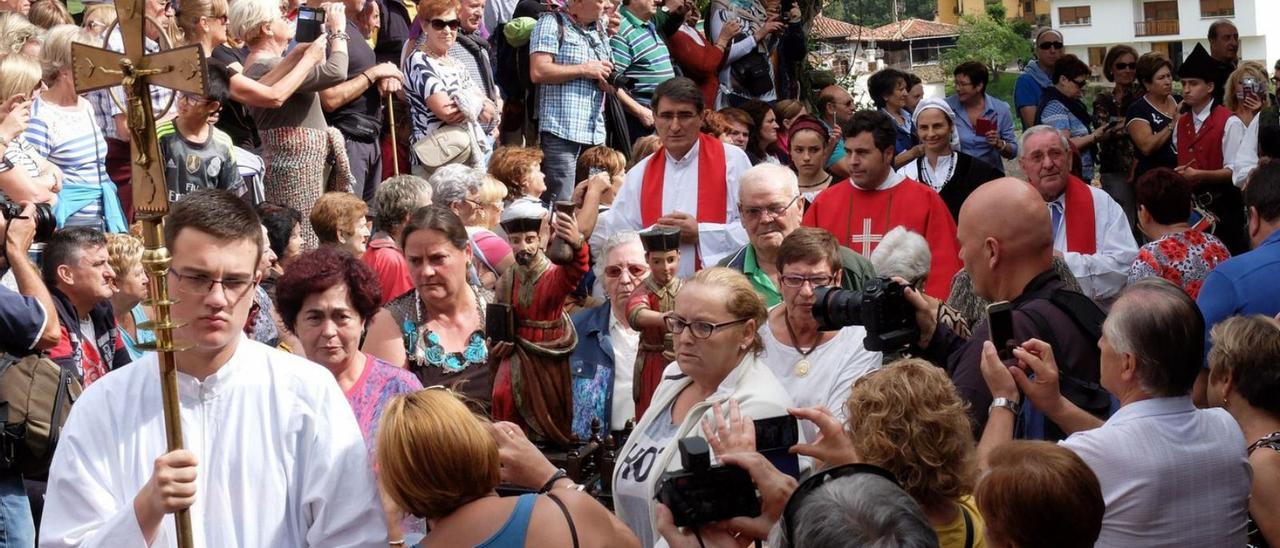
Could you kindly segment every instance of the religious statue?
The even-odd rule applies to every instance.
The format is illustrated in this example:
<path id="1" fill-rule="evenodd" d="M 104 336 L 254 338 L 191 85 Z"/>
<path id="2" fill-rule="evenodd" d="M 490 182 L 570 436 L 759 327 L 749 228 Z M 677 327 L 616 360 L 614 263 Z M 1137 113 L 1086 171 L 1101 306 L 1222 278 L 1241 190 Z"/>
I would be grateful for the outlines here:
<path id="1" fill-rule="evenodd" d="M 563 265 L 552 264 L 543 251 L 542 225 L 549 213 L 538 202 L 519 200 L 502 212 L 501 224 L 514 251 L 516 263 L 500 276 L 496 289 L 496 301 L 509 306 L 513 339 L 509 344 L 509 351 L 493 351 L 497 364 L 492 406 L 493 419 L 518 423 L 528 431 L 532 440 L 567 449 L 573 442 L 572 423 L 573 407 L 569 360 L 577 341 L 577 334 L 565 308 L 565 300 L 575 289 L 589 269 L 589 253 L 572 215 L 558 212 L 551 217 L 552 235 L 568 242 L 574 253 L 573 260 Z"/>
<path id="2" fill-rule="evenodd" d="M 673 309 L 676 296 L 682 285 L 682 280 L 676 276 L 680 263 L 680 230 L 673 228 L 656 227 L 640 234 L 650 270 L 650 274 L 632 294 L 626 307 L 627 319 L 632 328 L 640 332 L 640 338 L 635 367 L 633 389 L 637 417 L 643 416 L 661 379 L 663 370 L 672 361 L 673 339 L 665 324 L 665 315 Z"/>

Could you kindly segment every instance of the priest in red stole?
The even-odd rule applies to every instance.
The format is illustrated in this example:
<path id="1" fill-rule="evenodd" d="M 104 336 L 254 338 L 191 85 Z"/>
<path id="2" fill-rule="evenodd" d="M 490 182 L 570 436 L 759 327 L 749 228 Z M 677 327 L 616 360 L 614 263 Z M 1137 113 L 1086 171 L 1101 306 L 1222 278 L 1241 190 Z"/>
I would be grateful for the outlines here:
<path id="1" fill-rule="evenodd" d="M 892 166 L 896 133 L 892 121 L 879 111 L 859 111 L 842 128 L 851 178 L 833 185 L 819 194 L 804 215 L 802 225 L 827 229 L 842 245 L 868 258 L 884 236 L 894 227 L 903 226 L 924 236 L 929 243 L 931 254 L 930 270 L 924 290 L 930 295 L 943 298 L 949 294 L 952 278 L 960 268 L 955 222 L 945 203 L 937 193 L 928 186 L 895 173 Z"/>
<path id="2" fill-rule="evenodd" d="M 588 270 L 589 254 L 572 216 L 556 212 L 552 222 L 552 237 L 564 238 L 575 250 L 573 261 L 563 265 L 553 265 L 542 251 L 541 229 L 546 210 L 534 201 L 517 201 L 503 211 L 501 224 L 514 250 L 516 263 L 501 276 L 495 289 L 496 302 L 510 305 L 510 325 L 514 335 L 513 348 L 504 356 L 495 356 L 498 362 L 494 383 L 492 415 L 495 420 L 505 420 L 521 425 L 534 441 L 566 447 L 572 443 L 572 398 L 569 360 L 577 341 L 577 334 L 564 307 L 565 299 L 577 286 Z"/>
<path id="3" fill-rule="evenodd" d="M 656 133 L 661 145 L 655 153 L 639 161 L 628 171 L 615 199 L 605 236 L 620 230 L 640 231 L 655 226 L 680 229 L 681 233 L 681 260 L 678 275 L 685 279 L 704 266 L 715 265 L 720 259 L 743 246 L 748 240 L 739 220 L 737 200 L 739 177 L 752 166 L 744 151 L 700 132 L 703 97 L 696 84 L 687 78 L 679 77 L 660 83 L 654 94 L 653 106 Z"/>
<path id="4" fill-rule="evenodd" d="M 1104 191 L 1070 175 L 1071 153 L 1063 134 L 1049 126 L 1035 126 L 1025 132 L 1019 152 L 1019 162 L 1030 183 L 1040 194 L 1049 208 L 1055 253 L 1063 259 L 1081 286 L 1081 292 L 1103 305 L 1112 301 L 1126 285 L 1129 269 L 1138 251 L 1132 232 L 1126 229 L 1127 218 L 1120 205 Z"/>

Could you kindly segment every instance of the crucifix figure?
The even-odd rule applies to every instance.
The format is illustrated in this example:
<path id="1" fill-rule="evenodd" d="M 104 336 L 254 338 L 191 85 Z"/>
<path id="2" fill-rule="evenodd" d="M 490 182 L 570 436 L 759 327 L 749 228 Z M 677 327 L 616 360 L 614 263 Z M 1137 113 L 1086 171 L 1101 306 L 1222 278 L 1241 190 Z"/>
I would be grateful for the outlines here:
<path id="1" fill-rule="evenodd" d="M 156 320 L 138 324 L 138 329 L 151 329 L 157 340 L 144 348 L 158 353 L 168 451 L 180 450 L 183 445 L 178 401 L 175 352 L 184 349 L 173 339 L 173 329 L 180 326 L 171 320 L 167 277 L 171 258 L 165 246 L 162 229 L 163 218 L 169 209 L 168 194 L 158 147 L 149 86 L 155 85 L 199 96 L 206 95 L 207 77 L 204 54 L 198 44 L 147 55 L 143 51 L 144 27 L 148 23 L 160 26 L 144 16 L 145 0 L 115 0 L 124 53 L 81 44 L 73 44 L 73 71 L 77 94 L 120 84 L 126 93 L 127 119 L 131 140 L 133 206 L 137 216 L 143 223 L 145 250 L 142 260 L 150 281 L 150 303 L 156 311 Z M 183 548 L 193 547 L 191 522 L 188 510 L 182 510 L 175 515 L 178 545 Z"/>

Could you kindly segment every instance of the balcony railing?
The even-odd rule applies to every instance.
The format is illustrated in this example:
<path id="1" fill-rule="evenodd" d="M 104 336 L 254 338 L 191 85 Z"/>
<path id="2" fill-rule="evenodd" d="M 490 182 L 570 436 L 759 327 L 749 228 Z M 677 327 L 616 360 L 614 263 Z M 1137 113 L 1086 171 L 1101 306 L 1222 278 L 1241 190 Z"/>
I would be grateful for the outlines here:
<path id="1" fill-rule="evenodd" d="M 1135 22 L 1135 36 L 1142 37 L 1147 36 L 1176 35 L 1180 34 L 1179 20 L 1174 19 L 1172 20 L 1151 20 Z"/>

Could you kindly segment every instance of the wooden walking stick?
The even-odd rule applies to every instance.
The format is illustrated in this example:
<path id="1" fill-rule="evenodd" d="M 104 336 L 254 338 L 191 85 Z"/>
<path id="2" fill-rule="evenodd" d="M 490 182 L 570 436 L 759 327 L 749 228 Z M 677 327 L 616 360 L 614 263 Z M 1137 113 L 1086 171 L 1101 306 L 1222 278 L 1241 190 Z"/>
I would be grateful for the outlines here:
<path id="1" fill-rule="evenodd" d="M 205 56 L 198 44 L 144 55 L 144 26 L 149 23 L 163 29 L 157 22 L 144 16 L 146 0 L 116 0 L 115 4 L 124 48 L 124 54 L 83 44 L 73 44 L 73 71 L 77 94 L 121 84 L 126 94 L 128 126 L 131 140 L 133 206 L 137 217 L 142 222 L 145 249 L 142 260 L 150 281 L 150 298 L 147 302 L 156 310 L 156 320 L 140 324 L 137 328 L 153 330 L 157 340 L 142 347 L 158 353 L 167 444 L 169 452 L 183 448 L 176 375 L 176 353 L 188 347 L 174 342 L 173 329 L 182 325 L 172 321 L 167 280 L 171 259 L 163 238 L 163 220 L 170 207 L 157 140 L 149 86 L 155 85 L 203 97 L 207 87 Z M 180 548 L 191 548 L 193 544 L 191 521 L 188 509 L 175 513 L 177 543 Z"/>
<path id="2" fill-rule="evenodd" d="M 391 146 L 393 161 L 393 171 L 396 176 L 400 175 L 398 160 L 397 127 L 396 127 L 393 104 L 394 104 L 393 94 L 388 92 L 387 97 L 387 107 L 388 119 L 390 128 Z"/>

